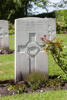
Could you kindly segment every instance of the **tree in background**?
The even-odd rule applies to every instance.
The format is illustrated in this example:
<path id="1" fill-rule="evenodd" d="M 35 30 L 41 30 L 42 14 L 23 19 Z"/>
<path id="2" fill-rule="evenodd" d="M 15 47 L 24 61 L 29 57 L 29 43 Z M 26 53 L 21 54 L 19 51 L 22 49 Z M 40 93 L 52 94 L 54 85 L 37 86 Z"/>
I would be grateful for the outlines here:
<path id="1" fill-rule="evenodd" d="M 11 12 L 14 8 L 14 4 L 13 0 L 0 0 L 0 19 L 7 19 L 10 14 L 11 13 L 13 12 Z"/>
<path id="2" fill-rule="evenodd" d="M 36 5 L 45 9 L 47 13 L 48 13 L 50 9 L 54 9 L 52 10 L 54 11 L 61 9 L 65 9 L 63 8 L 67 7 L 67 0 L 57 0 L 59 1 L 53 0 L 55 1 L 51 0 L 35 0 L 34 4 L 35 2 L 35 6 Z"/>
<path id="3" fill-rule="evenodd" d="M 59 10 L 61 11 L 56 11 L 55 13 L 57 25 L 57 33 L 67 33 L 67 10 Z"/>
<path id="4" fill-rule="evenodd" d="M 29 12 L 28 14 L 28 10 L 31 10 L 32 6 L 32 2 L 35 2 L 33 3 L 39 7 L 43 7 L 42 8 L 46 9 L 47 12 L 49 12 L 49 8 L 48 10 L 49 7 L 60 8 L 64 8 L 67 3 L 67 0 L 62 0 L 58 3 L 54 3 L 48 0 L 0 0 L 0 19 L 6 19 L 12 22 L 14 22 L 14 19 L 22 17 L 28 16 Z"/>
<path id="5" fill-rule="evenodd" d="M 13 20 L 20 17 L 24 17 L 28 15 L 28 8 L 31 8 L 32 4 L 31 6 L 31 2 L 34 0 L 0 0 L 0 19 L 7 19 L 11 21 L 11 22 L 15 21 Z"/>

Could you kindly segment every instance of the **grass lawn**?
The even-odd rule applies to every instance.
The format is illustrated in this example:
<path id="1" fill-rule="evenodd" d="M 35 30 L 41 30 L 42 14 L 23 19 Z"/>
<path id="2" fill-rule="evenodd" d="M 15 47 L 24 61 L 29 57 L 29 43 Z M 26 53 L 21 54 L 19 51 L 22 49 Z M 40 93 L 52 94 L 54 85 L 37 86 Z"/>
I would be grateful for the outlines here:
<path id="1" fill-rule="evenodd" d="M 13 50 L 14 50 L 14 40 L 15 36 L 13 35 L 9 35 L 9 48 Z"/>
<path id="2" fill-rule="evenodd" d="M 0 55 L 0 80 L 3 80 L 14 79 L 14 54 L 9 54 L 11 55 Z M 14 50 L 14 35 L 10 35 L 9 38 L 9 48 L 13 50 Z"/>
<path id="3" fill-rule="evenodd" d="M 14 77 L 14 55 L 12 54 L 10 55 L 0 55 L 0 80 L 4 80 L 13 79 Z"/>
<path id="4" fill-rule="evenodd" d="M 25 94 L 12 96 L 4 97 L 0 98 L 0 100 L 67 100 L 67 91 L 66 90 L 62 91 L 58 90 L 60 91 L 50 91 L 42 93 L 37 93 Z"/>

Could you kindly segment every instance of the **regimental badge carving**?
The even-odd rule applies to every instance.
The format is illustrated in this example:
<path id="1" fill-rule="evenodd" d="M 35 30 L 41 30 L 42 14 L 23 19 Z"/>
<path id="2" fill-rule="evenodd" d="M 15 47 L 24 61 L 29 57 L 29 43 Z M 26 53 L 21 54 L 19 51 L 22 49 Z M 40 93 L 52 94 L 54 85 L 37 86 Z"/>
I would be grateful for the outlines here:
<path id="1" fill-rule="evenodd" d="M 29 33 L 29 40 L 27 44 L 25 45 L 18 45 L 18 50 L 17 51 L 19 52 L 26 53 L 30 56 L 32 57 L 37 55 L 40 50 L 40 46 L 37 44 L 36 39 L 36 34 L 34 33 Z"/>

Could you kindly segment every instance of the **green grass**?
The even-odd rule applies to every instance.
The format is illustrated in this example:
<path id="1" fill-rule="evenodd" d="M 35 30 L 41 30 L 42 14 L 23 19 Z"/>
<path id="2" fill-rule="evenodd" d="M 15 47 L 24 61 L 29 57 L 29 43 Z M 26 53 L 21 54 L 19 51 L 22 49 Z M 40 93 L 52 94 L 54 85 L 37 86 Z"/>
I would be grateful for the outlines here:
<path id="1" fill-rule="evenodd" d="M 13 50 L 14 50 L 14 40 L 15 36 L 13 35 L 9 35 L 9 48 Z"/>
<path id="2" fill-rule="evenodd" d="M 67 34 L 57 34 L 57 39 L 62 40 L 63 40 L 63 45 L 67 45 Z"/>
<path id="3" fill-rule="evenodd" d="M 14 55 L 12 54 L 10 55 L 0 55 L 0 80 L 3 80 L 14 79 Z"/>
<path id="4" fill-rule="evenodd" d="M 14 79 L 14 54 L 9 54 L 11 55 L 0 55 L 0 80 L 3 80 Z M 14 35 L 10 35 L 9 38 L 9 48 L 12 50 L 14 50 Z"/>
<path id="5" fill-rule="evenodd" d="M 35 93 L 25 94 L 12 96 L 4 97 L 3 96 L 0 100 L 67 100 L 67 91 L 66 90 L 62 91 L 58 90 L 60 91 L 52 91 L 41 93 Z"/>

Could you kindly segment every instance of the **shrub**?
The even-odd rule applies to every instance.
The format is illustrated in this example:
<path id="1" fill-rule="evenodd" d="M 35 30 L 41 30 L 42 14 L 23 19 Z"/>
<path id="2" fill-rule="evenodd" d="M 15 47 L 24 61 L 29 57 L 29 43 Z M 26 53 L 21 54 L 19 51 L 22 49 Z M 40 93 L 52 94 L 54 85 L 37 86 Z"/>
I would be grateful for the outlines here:
<path id="1" fill-rule="evenodd" d="M 9 29 L 9 34 L 14 34 L 15 32 L 12 28 L 10 31 Z"/>
<path id="2" fill-rule="evenodd" d="M 9 23 L 9 34 L 14 34 L 15 32 L 14 25 L 11 23 Z"/>
<path id="3" fill-rule="evenodd" d="M 63 24 L 62 22 L 57 22 L 56 25 L 56 29 L 58 34 L 60 34 L 67 33 L 67 24 Z"/>
<path id="4" fill-rule="evenodd" d="M 58 88 L 62 88 L 62 86 L 64 83 L 64 81 L 57 78 L 53 80 L 52 79 L 48 79 L 50 80 L 46 82 L 46 86 L 49 87 Z"/>
<path id="5" fill-rule="evenodd" d="M 58 65 L 63 71 L 67 76 L 67 67 L 66 60 L 67 52 L 65 53 L 63 53 L 63 49 L 62 40 L 60 41 L 58 41 L 54 39 L 50 41 L 51 40 L 46 40 L 46 36 L 45 34 L 42 38 L 41 36 L 41 40 L 45 43 L 47 44 L 42 46 L 44 47 L 43 48 L 46 52 L 50 52 L 56 64 L 58 64 Z"/>
<path id="6" fill-rule="evenodd" d="M 9 91 L 13 90 L 15 93 L 19 93 L 26 92 L 26 85 L 24 84 L 9 84 L 8 87 L 8 91 Z"/>
<path id="7" fill-rule="evenodd" d="M 44 73 L 34 72 L 30 74 L 27 76 L 27 81 L 30 86 L 31 86 L 32 90 L 36 90 L 37 89 L 44 83 L 45 83 L 46 79 L 46 77 Z"/>

